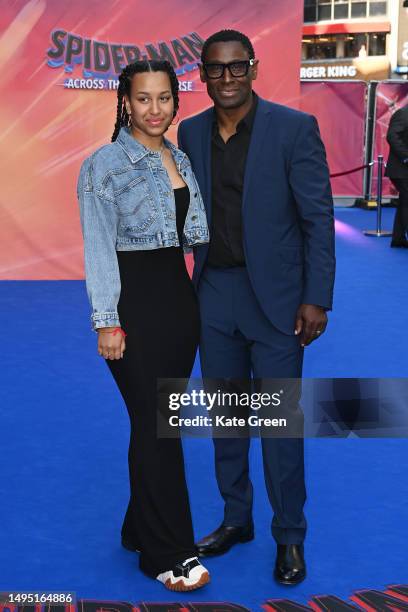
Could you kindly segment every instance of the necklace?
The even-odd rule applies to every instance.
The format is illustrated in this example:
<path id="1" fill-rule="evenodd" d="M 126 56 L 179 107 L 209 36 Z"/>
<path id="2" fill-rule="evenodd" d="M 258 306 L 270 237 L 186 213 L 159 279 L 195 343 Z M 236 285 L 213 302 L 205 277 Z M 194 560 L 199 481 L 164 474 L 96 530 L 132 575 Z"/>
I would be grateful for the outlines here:
<path id="1" fill-rule="evenodd" d="M 164 142 L 158 151 L 150 148 L 146 146 L 145 147 L 149 152 L 150 153 L 155 154 L 159 153 L 161 161 L 163 161 L 163 155 L 165 148 Z"/>

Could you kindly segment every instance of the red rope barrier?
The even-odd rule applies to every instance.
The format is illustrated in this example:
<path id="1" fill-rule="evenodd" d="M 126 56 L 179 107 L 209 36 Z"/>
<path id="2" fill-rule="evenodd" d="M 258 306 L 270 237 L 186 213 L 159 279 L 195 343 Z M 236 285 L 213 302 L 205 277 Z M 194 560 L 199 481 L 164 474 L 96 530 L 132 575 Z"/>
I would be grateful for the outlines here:
<path id="1" fill-rule="evenodd" d="M 378 162 L 377 160 L 374 160 L 369 163 L 352 169 L 347 171 L 331 174 L 330 173 L 330 178 L 332 178 L 345 175 L 356 172 L 363 169 L 367 168 Z M 383 166 L 387 168 L 387 163 L 383 161 Z"/>
<path id="2" fill-rule="evenodd" d="M 372 161 L 371 163 L 360 166 L 347 171 L 330 174 L 330 178 L 332 178 L 345 175 L 356 172 L 369 167 L 374 163 Z"/>

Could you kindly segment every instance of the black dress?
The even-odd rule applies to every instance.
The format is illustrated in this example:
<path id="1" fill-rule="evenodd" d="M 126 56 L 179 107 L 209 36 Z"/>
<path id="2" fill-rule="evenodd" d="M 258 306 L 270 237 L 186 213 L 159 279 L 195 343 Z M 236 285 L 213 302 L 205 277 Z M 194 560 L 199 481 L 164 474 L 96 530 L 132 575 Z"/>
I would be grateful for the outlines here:
<path id="1" fill-rule="evenodd" d="M 185 265 L 183 250 L 181 246 L 142 251 L 117 251 L 121 282 L 121 292 L 118 309 L 121 326 L 127 334 L 123 359 L 106 361 L 123 397 L 129 414 L 131 427 L 129 452 L 130 500 L 122 528 L 122 538 L 141 550 L 140 565 L 142 570 L 153 577 L 162 572 L 170 569 L 177 563 L 196 555 L 188 495 L 185 478 L 182 445 L 179 439 L 157 438 L 156 393 L 157 378 L 188 378 L 192 370 L 199 339 L 199 315 L 197 298 Z M 174 190 L 176 205 L 176 219 L 180 245 L 189 201 L 188 186 Z"/>

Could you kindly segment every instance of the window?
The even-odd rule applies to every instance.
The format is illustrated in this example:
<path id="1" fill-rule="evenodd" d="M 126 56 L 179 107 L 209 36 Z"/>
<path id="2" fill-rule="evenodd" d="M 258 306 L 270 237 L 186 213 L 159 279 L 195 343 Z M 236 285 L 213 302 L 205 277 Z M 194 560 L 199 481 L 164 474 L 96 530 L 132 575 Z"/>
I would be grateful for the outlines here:
<path id="1" fill-rule="evenodd" d="M 346 2 L 342 4 L 335 4 L 334 7 L 334 19 L 347 19 L 349 14 L 349 6 Z"/>
<path id="2" fill-rule="evenodd" d="M 364 1 L 360 0 L 304 0 L 304 22 L 312 22 L 335 19 L 336 20 L 353 18 L 358 19 L 369 17 L 383 16 L 387 15 L 387 0 L 368 0 Z M 398 0 L 391 0 L 395 2 Z"/>
<path id="3" fill-rule="evenodd" d="M 326 20 L 330 20 L 331 18 L 331 8 L 332 8 L 331 4 L 324 3 L 326 4 L 319 4 L 318 9 L 318 21 Z"/>
<path id="4" fill-rule="evenodd" d="M 376 1 L 371 1 L 369 7 L 369 16 L 377 16 L 386 15 L 387 13 L 387 3 L 384 1 L 380 2 Z"/>
<path id="5" fill-rule="evenodd" d="M 315 0 L 305 0 L 304 7 L 304 22 L 315 22 L 317 18 L 317 1 Z"/>
<path id="6" fill-rule="evenodd" d="M 361 34 L 355 34 L 347 36 L 345 42 L 345 57 L 348 58 L 365 57 L 367 54 L 367 34 L 363 33 Z"/>
<path id="7" fill-rule="evenodd" d="M 351 5 L 351 16 L 352 18 L 361 17 L 365 17 L 367 13 L 367 2 L 352 2 Z"/>
<path id="8" fill-rule="evenodd" d="M 370 56 L 385 55 L 386 53 L 386 34 L 382 33 L 376 34 L 369 34 L 368 53 Z"/>
<path id="9" fill-rule="evenodd" d="M 310 36 L 303 39 L 302 60 L 324 60 L 336 58 L 336 36 L 332 35 L 322 36 Z"/>
<path id="10" fill-rule="evenodd" d="M 302 41 L 302 61 L 315 60 L 342 59 L 354 58 L 370 56 L 385 55 L 386 43 L 386 34 L 382 33 L 358 34 L 317 35 L 304 37 Z"/>

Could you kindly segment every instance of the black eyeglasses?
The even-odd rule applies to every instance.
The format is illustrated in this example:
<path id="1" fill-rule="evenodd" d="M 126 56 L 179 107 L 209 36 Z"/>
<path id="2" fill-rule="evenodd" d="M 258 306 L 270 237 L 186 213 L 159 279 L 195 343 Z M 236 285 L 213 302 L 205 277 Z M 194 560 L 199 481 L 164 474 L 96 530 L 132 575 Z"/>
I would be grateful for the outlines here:
<path id="1" fill-rule="evenodd" d="M 256 59 L 251 59 L 249 60 L 231 62 L 226 64 L 220 63 L 203 63 L 203 67 L 206 75 L 209 79 L 217 79 L 222 78 L 227 67 L 232 77 L 245 77 L 248 73 L 249 67 L 254 65 Z"/>

